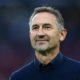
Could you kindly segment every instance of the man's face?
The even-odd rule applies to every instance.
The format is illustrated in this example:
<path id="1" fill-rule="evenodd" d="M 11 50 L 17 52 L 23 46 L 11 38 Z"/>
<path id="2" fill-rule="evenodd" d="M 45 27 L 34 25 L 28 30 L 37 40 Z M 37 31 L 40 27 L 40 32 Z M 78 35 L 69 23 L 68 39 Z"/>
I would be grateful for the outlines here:
<path id="1" fill-rule="evenodd" d="M 43 13 L 39 13 L 35 15 L 32 19 L 30 29 L 30 38 L 32 46 L 36 51 L 46 51 L 51 49 L 55 49 L 55 48 L 59 47 L 60 43 L 60 33 L 57 27 L 57 21 L 55 15 L 52 14 L 47 12 L 41 12 Z"/>

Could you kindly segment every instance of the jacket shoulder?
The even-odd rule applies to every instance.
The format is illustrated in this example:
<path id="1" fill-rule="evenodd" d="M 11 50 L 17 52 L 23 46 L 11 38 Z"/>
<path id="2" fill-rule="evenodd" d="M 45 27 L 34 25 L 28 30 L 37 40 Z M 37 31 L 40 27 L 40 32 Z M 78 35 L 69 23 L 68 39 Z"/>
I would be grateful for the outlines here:
<path id="1" fill-rule="evenodd" d="M 25 65 L 17 70 L 13 72 L 9 78 L 9 80 L 19 80 L 18 77 L 20 78 L 20 76 L 22 76 L 26 74 L 28 74 L 28 72 L 30 72 L 32 70 L 33 66 L 33 61 Z"/>
<path id="2" fill-rule="evenodd" d="M 80 61 L 67 57 L 64 57 L 64 64 L 70 67 L 80 69 Z"/>

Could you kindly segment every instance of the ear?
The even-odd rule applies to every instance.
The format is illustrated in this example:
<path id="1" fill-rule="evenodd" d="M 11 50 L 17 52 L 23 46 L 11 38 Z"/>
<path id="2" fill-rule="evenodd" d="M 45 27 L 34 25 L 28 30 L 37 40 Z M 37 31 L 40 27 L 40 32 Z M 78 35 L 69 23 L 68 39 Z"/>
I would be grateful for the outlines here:
<path id="1" fill-rule="evenodd" d="M 60 40 L 61 42 L 65 40 L 67 34 L 67 30 L 65 29 L 61 31 L 60 34 Z"/>

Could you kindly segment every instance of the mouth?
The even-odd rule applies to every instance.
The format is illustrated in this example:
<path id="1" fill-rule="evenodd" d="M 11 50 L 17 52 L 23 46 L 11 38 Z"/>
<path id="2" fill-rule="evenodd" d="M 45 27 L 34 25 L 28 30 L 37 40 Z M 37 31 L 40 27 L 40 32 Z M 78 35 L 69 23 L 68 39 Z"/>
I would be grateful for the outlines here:
<path id="1" fill-rule="evenodd" d="M 49 41 L 47 40 L 37 40 L 35 41 L 40 44 L 44 44 Z"/>
<path id="2" fill-rule="evenodd" d="M 46 39 L 39 39 L 35 41 L 39 42 L 37 41 L 43 41 L 41 42 L 46 41 L 50 41 L 48 39 L 44 40 Z"/>

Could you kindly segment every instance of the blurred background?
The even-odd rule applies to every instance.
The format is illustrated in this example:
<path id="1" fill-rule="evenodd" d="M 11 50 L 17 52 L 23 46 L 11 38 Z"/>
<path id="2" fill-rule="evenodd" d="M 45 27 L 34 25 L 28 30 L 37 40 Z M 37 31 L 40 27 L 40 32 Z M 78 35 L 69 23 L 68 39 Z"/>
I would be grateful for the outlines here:
<path id="1" fill-rule="evenodd" d="M 61 48 L 63 54 L 67 56 L 80 61 L 80 0 L 0 0 L 0 80 L 8 80 L 8 78 L 12 72 L 19 68 L 28 63 L 33 59 L 34 53 L 30 43 L 28 30 L 29 26 L 28 25 L 28 21 L 30 16 L 33 11 L 34 8 L 40 6 L 44 5 L 56 7 L 58 9 L 59 9 L 63 16 L 65 21 L 65 27 L 67 28 L 68 32 L 68 34 L 66 40 L 62 43 Z"/>

